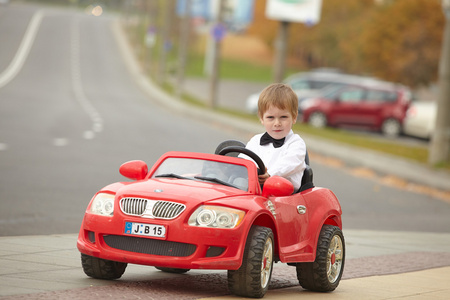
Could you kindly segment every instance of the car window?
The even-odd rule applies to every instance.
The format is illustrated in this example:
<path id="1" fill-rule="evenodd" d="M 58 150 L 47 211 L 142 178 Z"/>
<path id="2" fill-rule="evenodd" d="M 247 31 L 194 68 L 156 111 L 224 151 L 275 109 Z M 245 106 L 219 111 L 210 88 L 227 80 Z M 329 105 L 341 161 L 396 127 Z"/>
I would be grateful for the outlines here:
<path id="1" fill-rule="evenodd" d="M 310 83 L 308 80 L 303 79 L 299 80 L 293 80 L 287 83 L 291 86 L 291 88 L 295 90 L 310 89 L 312 88 Z"/>
<path id="2" fill-rule="evenodd" d="M 321 92 L 321 94 L 327 99 L 334 99 L 338 97 L 340 90 L 341 92 L 342 86 L 340 85 L 334 85 L 326 87 Z"/>
<path id="3" fill-rule="evenodd" d="M 354 103 L 362 101 L 364 99 L 365 91 L 364 89 L 358 88 L 348 88 L 350 89 L 346 89 L 339 94 L 339 100 L 342 102 L 350 103 Z"/>
<path id="4" fill-rule="evenodd" d="M 397 94 L 398 93 L 389 91 L 373 90 L 369 90 L 367 93 L 366 99 L 367 101 L 378 102 L 395 102 L 397 99 Z"/>
<path id="5" fill-rule="evenodd" d="M 247 191 L 248 189 L 248 172 L 245 166 L 219 162 L 199 159 L 181 158 L 166 158 L 154 173 L 152 178 L 166 177 L 173 178 L 181 178 L 197 180 L 200 177 L 218 180 L 231 185 L 242 190 Z"/>
<path id="6" fill-rule="evenodd" d="M 333 84 L 335 84 L 334 82 L 326 81 L 316 80 L 312 80 L 311 83 L 311 88 L 313 89 L 317 89 L 319 90 L 324 88 Z"/>

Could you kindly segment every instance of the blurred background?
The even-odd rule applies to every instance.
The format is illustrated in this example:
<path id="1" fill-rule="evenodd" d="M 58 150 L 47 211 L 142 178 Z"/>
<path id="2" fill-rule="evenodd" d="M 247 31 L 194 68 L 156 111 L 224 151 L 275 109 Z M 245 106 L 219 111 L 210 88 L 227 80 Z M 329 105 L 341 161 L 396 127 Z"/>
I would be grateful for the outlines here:
<path id="1" fill-rule="evenodd" d="M 419 165 L 430 171 L 446 174 L 450 172 L 449 54 L 448 1 L 432 0 L 324 0 L 320 1 L 228 0 L 48 0 L 44 1 L 0 0 L 0 235 L 21 235 L 77 232 L 86 206 L 95 192 L 109 183 L 122 180 L 117 170 L 123 162 L 134 159 L 144 159 L 150 166 L 164 152 L 174 150 L 212 153 L 220 142 L 227 139 L 248 140 L 254 133 L 213 121 L 206 122 L 183 111 L 185 106 L 203 109 L 203 115 L 216 113 L 258 124 L 255 107 L 260 91 L 271 82 L 287 82 L 299 96 L 299 117 L 294 129 L 308 142 L 318 138 L 330 144 L 337 143 L 365 149 Z M 413 185 L 400 178 L 394 178 L 356 166 L 345 167 L 345 163 L 311 153 L 316 185 L 330 187 L 342 201 L 346 224 L 349 228 L 449 232 L 449 189 Z M 143 90 L 140 79 L 130 73 L 130 59 L 123 48 L 130 49 L 139 74 L 163 92 L 150 95 Z M 166 105 L 168 96 L 178 100 L 177 109 Z"/>

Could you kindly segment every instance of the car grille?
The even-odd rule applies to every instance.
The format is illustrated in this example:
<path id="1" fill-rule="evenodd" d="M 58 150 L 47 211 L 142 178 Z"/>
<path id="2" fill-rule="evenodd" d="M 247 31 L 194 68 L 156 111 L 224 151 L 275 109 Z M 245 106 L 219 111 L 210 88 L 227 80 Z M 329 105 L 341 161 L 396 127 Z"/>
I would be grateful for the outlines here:
<path id="1" fill-rule="evenodd" d="M 106 244 L 110 247 L 121 250 L 137 253 L 156 255 L 163 256 L 180 257 L 184 257 L 192 255 L 196 250 L 196 246 L 192 244 L 183 243 L 152 239 L 135 237 L 125 236 L 109 235 L 105 235 L 103 238 Z"/>
<path id="2" fill-rule="evenodd" d="M 123 212 L 130 215 L 134 215 L 139 216 L 143 214 L 146 209 L 147 205 L 147 201 L 146 199 L 134 198 L 123 198 L 120 203 L 121 204 L 121 208 Z"/>
<path id="3" fill-rule="evenodd" d="M 178 203 L 166 201 L 152 200 L 140 198 L 134 198 L 129 197 L 121 199 L 120 203 L 120 207 L 123 213 L 128 215 L 139 216 L 150 218 L 169 219 L 173 219 L 179 216 L 185 209 L 185 205 Z"/>

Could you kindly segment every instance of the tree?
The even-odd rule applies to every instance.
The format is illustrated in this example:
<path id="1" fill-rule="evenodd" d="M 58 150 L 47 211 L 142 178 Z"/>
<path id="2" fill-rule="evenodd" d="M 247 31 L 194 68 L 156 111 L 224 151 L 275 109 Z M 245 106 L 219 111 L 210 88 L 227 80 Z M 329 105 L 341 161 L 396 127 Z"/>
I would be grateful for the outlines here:
<path id="1" fill-rule="evenodd" d="M 438 65 L 442 40 L 442 30 L 445 25 L 440 0 L 397 0 L 390 2 L 386 5 L 379 8 L 369 26 L 365 29 L 363 49 L 365 64 L 370 72 L 384 79 L 402 83 L 414 87 L 428 84 L 436 80 L 438 72 Z"/>
<path id="2" fill-rule="evenodd" d="M 291 23 L 288 52 L 290 65 L 305 69 L 320 67 L 333 67 L 351 73 L 377 76 L 382 79 L 403 83 L 415 87 L 435 82 L 437 76 L 443 25 L 444 21 L 439 0 L 392 0 L 383 2 L 372 0 L 323 0 L 322 11 L 320 23 L 309 27 L 304 24 Z M 256 0 L 255 5 L 255 11 L 254 22 L 249 29 L 248 34 L 260 36 L 272 49 L 278 26 L 278 22 L 269 20 L 265 16 L 266 0 Z"/>

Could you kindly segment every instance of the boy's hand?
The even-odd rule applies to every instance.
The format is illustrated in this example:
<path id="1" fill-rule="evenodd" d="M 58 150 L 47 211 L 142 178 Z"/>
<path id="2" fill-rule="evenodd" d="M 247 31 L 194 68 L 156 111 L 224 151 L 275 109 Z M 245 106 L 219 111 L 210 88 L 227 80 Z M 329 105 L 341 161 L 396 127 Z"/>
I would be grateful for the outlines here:
<path id="1" fill-rule="evenodd" d="M 265 181 L 271 176 L 267 173 L 267 167 L 264 174 L 258 176 L 259 182 L 262 186 L 265 182 Z"/>

